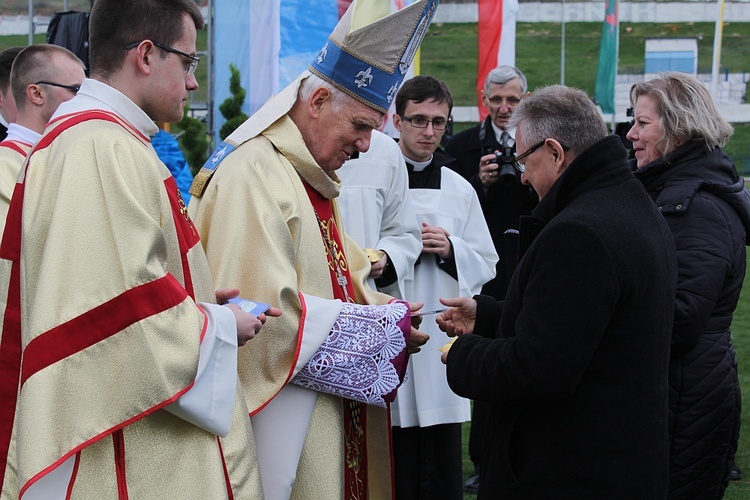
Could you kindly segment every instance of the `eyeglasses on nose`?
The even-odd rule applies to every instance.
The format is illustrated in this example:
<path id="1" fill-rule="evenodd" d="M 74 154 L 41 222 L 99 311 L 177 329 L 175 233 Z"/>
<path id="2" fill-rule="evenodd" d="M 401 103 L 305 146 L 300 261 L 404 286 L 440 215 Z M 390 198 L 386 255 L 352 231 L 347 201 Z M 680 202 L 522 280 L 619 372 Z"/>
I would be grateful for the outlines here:
<path id="1" fill-rule="evenodd" d="M 420 128 L 425 128 L 431 123 L 434 130 L 438 130 L 440 131 L 445 130 L 450 120 L 443 118 L 437 118 L 430 120 L 424 117 L 420 116 L 415 116 L 411 117 L 403 115 L 398 115 L 405 121 L 409 122 L 413 127 Z"/>
<path id="2" fill-rule="evenodd" d="M 521 173 L 525 173 L 525 162 L 528 157 L 545 144 L 547 139 L 545 139 L 537 144 L 536 144 L 520 155 L 516 156 L 514 163 L 514 167 Z M 560 144 L 564 152 L 570 150 L 566 145 Z"/>
<path id="3" fill-rule="evenodd" d="M 514 107 L 520 103 L 520 99 L 513 97 L 505 98 L 497 96 L 493 96 L 495 97 L 487 98 L 488 103 L 488 107 L 495 108 L 503 107 L 502 106 L 505 101 L 507 107 Z"/>
<path id="4" fill-rule="evenodd" d="M 200 61 L 199 57 L 183 52 L 163 44 L 151 40 L 151 43 L 155 46 L 166 52 L 176 54 L 190 60 L 190 62 L 185 64 L 184 68 L 186 75 L 186 77 L 194 74 Z M 133 42 L 125 46 L 125 50 L 130 50 L 138 46 L 142 42 Z"/>

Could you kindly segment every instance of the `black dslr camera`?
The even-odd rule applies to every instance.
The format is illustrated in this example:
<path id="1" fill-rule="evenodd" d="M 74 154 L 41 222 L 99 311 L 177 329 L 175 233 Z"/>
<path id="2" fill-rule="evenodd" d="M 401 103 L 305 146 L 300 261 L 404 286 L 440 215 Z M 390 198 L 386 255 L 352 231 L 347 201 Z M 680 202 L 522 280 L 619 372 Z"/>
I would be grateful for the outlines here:
<path id="1" fill-rule="evenodd" d="M 514 165 L 515 161 L 515 141 L 510 137 L 505 145 L 495 152 L 495 158 L 489 161 L 491 163 L 495 163 L 499 166 L 497 172 L 498 178 L 498 182 L 507 185 L 514 183 L 517 179 L 517 172 Z"/>

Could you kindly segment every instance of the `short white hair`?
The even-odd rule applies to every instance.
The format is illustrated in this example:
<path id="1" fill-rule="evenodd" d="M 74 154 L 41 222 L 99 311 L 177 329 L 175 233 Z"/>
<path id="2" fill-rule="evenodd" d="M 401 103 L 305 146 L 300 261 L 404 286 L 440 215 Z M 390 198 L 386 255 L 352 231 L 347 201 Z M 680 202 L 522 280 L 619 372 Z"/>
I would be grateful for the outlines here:
<path id="1" fill-rule="evenodd" d="M 332 108 L 334 112 L 340 112 L 349 101 L 354 99 L 327 81 L 314 74 L 310 74 L 302 83 L 298 95 L 298 100 L 305 101 L 309 100 L 316 90 L 322 88 L 326 88 L 331 94 Z"/>

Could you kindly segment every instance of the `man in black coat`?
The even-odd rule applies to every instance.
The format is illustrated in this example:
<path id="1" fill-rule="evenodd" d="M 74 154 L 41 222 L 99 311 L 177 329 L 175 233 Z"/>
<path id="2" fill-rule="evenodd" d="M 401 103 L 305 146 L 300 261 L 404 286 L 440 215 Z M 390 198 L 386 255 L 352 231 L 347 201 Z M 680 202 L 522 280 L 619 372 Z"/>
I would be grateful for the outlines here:
<path id="1" fill-rule="evenodd" d="M 521 223 L 521 258 L 503 303 L 480 297 L 444 300 L 452 308 L 438 316 L 438 323 L 449 333 L 461 334 L 446 355 L 448 383 L 457 394 L 492 404 L 481 464 L 479 499 L 544 498 L 665 498 L 668 483 L 667 372 L 675 293 L 676 257 L 669 229 L 627 164 L 625 151 L 618 137 L 609 135 L 596 107 L 582 91 L 556 85 L 536 92 L 516 108 L 511 124 L 517 124 L 518 166 L 524 182 L 531 183 L 539 194 L 541 203 Z"/>
<path id="2" fill-rule="evenodd" d="M 485 120 L 474 127 L 463 131 L 453 136 L 446 146 L 446 152 L 456 160 L 448 166 L 470 182 L 477 193 L 499 260 L 496 266 L 496 277 L 484 285 L 482 293 L 498 300 L 504 300 L 510 278 L 518 261 L 518 229 L 520 216 L 530 214 L 539 199 L 531 186 L 522 184 L 512 163 L 515 156 L 515 130 L 507 125 L 515 108 L 527 94 L 527 79 L 520 70 L 512 66 L 502 65 L 494 69 L 487 75 L 482 92 L 482 100 L 489 113 Z M 481 402 L 474 401 L 469 446 L 469 454 L 476 471 L 465 483 L 465 492 L 476 493 L 479 480 L 478 472 L 488 408 Z"/>

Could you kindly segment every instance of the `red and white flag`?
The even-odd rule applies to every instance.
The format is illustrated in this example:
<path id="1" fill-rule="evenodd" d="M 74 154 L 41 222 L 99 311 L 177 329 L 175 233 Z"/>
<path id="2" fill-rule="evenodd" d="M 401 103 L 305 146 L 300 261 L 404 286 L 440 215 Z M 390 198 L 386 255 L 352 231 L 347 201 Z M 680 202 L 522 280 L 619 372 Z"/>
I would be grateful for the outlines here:
<path id="1" fill-rule="evenodd" d="M 478 70 L 476 83 L 479 115 L 482 120 L 487 116 L 488 110 L 483 106 L 481 94 L 487 74 L 493 69 L 500 65 L 508 65 L 515 66 L 515 52 L 516 18 L 518 10 L 518 0 L 478 0 Z"/>

